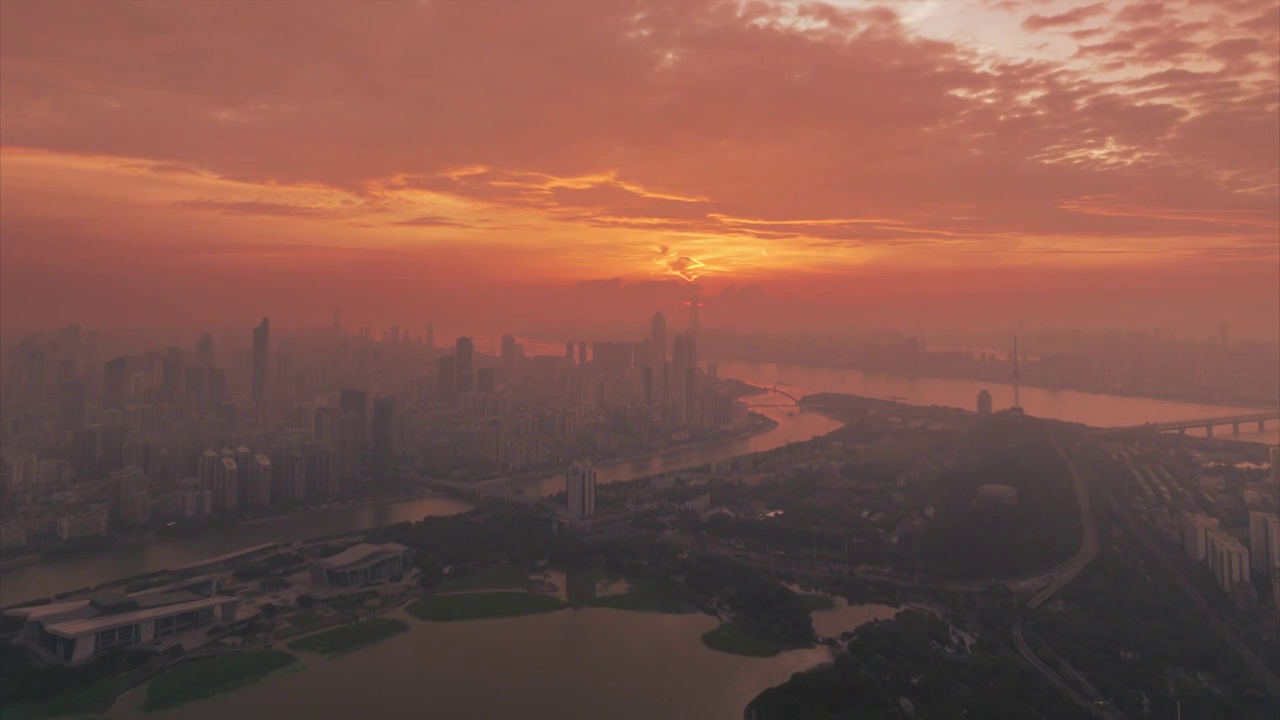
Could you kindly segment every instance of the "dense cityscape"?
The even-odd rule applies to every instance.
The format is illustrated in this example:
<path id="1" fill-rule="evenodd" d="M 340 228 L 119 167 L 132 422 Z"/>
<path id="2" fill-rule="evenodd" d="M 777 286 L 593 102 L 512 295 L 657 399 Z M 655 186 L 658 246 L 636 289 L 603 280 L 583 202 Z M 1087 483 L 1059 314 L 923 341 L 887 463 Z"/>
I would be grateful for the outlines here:
<path id="1" fill-rule="evenodd" d="M 120 0 L 0 0 L 0 720 L 316 720 L 508 720 L 1274 720 L 1280 717 L 1280 0 Z"/>

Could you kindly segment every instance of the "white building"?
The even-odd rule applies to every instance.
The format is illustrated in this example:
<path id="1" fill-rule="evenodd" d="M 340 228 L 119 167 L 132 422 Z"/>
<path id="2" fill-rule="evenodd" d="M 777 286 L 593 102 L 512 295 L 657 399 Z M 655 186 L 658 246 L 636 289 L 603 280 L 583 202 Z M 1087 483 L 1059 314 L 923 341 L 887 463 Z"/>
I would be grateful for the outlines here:
<path id="1" fill-rule="evenodd" d="M 405 573 L 411 568 L 412 552 L 400 544 L 390 543 L 378 545 L 361 543 L 328 558 L 313 558 L 308 561 L 308 566 L 312 584 L 318 587 L 351 587 Z"/>
<path id="2" fill-rule="evenodd" d="M 233 620 L 239 601 L 218 595 L 206 597 L 187 591 L 168 592 L 150 591 L 133 595 L 113 590 L 88 599 L 7 610 L 5 615 L 26 619 L 19 640 L 42 656 L 66 664 L 82 663 L 109 649 L 144 643 L 211 624 L 215 619 L 215 610 L 220 611 L 218 620 Z"/>
<path id="3" fill-rule="evenodd" d="M 250 505 L 261 507 L 270 507 L 272 499 L 272 479 L 273 469 L 269 458 L 264 454 L 259 453 L 248 461 L 248 480 L 247 497 Z"/>
<path id="4" fill-rule="evenodd" d="M 1193 562 L 1198 562 L 1206 560 L 1209 546 L 1209 533 L 1218 529 L 1219 521 L 1215 518 L 1199 513 L 1185 515 L 1183 533 L 1186 552 Z"/>
<path id="5" fill-rule="evenodd" d="M 1280 565 L 1280 515 L 1258 511 L 1250 511 L 1250 548 L 1251 570 L 1265 574 L 1269 574 Z"/>
<path id="6" fill-rule="evenodd" d="M 1250 579 L 1250 570 L 1249 551 L 1236 539 L 1220 531 L 1211 531 L 1209 535 L 1208 559 L 1210 568 L 1222 588 L 1229 592 L 1236 583 L 1248 583 Z"/>
<path id="7" fill-rule="evenodd" d="M 595 513 L 597 472 L 589 460 L 573 463 L 566 474 L 567 510 L 570 518 L 585 518 Z"/>

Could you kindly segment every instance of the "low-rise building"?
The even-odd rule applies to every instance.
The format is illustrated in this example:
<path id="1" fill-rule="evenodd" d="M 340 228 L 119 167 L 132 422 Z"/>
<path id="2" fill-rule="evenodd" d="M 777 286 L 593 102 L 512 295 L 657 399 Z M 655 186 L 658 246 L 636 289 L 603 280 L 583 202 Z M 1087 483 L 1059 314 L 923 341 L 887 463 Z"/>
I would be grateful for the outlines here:
<path id="1" fill-rule="evenodd" d="M 42 656 L 64 664 L 80 664 L 110 649 L 148 642 L 209 625 L 216 619 L 227 621 L 234 619 L 239 601 L 218 595 L 206 597 L 186 590 L 175 591 L 152 591 L 130 595 L 117 591 L 102 593 L 89 599 L 7 610 L 5 615 L 26 619 L 19 640 Z"/>
<path id="2" fill-rule="evenodd" d="M 105 535 L 108 531 L 108 512 L 106 506 L 92 506 L 60 514 L 57 518 L 57 535 L 64 540 L 68 540 L 95 535 Z"/>
<path id="3" fill-rule="evenodd" d="M 392 543 L 378 545 L 361 543 L 353 546 L 342 552 L 326 558 L 311 558 L 308 562 L 310 578 L 313 585 L 321 587 L 352 587 L 402 574 L 411 568 L 412 552 L 404 546 Z"/>

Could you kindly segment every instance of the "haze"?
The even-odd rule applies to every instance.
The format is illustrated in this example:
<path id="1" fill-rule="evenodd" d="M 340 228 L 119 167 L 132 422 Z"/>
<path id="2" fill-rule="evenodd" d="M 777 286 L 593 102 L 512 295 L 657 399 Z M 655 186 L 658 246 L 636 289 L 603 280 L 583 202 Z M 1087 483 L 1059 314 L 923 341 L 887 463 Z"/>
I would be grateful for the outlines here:
<path id="1" fill-rule="evenodd" d="M 1280 7 L 1272 0 L 1071 3 L 1033 0 L 791 3 L 684 0 L 669 2 L 238 2 L 5 2 L 0 12 L 2 320 L 10 330 L 74 321 L 106 328 L 250 324 L 266 312 L 283 325 L 325 325 L 335 305 L 352 324 L 383 327 L 447 314 L 459 331 L 555 331 L 580 324 L 636 330 L 656 307 L 672 312 L 693 281 L 702 289 L 707 325 L 833 329 L 859 323 L 974 328 L 1025 321 L 1085 327 L 1156 327 L 1203 336 L 1228 319 L 1236 337 L 1276 338 L 1280 308 Z"/>

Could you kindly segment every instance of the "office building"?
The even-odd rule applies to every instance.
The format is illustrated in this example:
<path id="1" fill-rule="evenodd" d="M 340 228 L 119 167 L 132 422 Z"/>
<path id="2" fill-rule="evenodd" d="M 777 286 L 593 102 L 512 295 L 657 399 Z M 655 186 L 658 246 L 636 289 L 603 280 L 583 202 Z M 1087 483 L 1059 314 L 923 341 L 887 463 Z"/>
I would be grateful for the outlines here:
<path id="1" fill-rule="evenodd" d="M 253 332 L 251 392 L 251 398 L 260 411 L 265 405 L 267 394 L 267 376 L 269 364 L 269 321 L 265 316 Z"/>
<path id="2" fill-rule="evenodd" d="M 991 415 L 993 407 L 993 401 L 991 393 L 987 389 L 982 389 L 977 396 L 977 413 L 980 415 Z"/>
<path id="3" fill-rule="evenodd" d="M 588 361 L 588 344 L 585 342 L 578 342 L 578 364 L 581 366 L 585 366 Z"/>
<path id="4" fill-rule="evenodd" d="M 474 351 L 473 342 L 470 337 L 460 337 L 456 340 L 455 349 L 455 361 L 456 391 L 460 394 L 468 392 L 474 389 L 473 365 L 473 355 Z"/>
<path id="5" fill-rule="evenodd" d="M 446 356 L 439 359 L 438 366 L 438 392 L 440 400 L 449 403 L 457 398 L 456 382 L 456 362 L 454 356 Z"/>
<path id="6" fill-rule="evenodd" d="M 595 496 L 597 477 L 597 471 L 588 460 L 573 463 L 566 474 L 567 511 L 570 518 L 585 518 L 595 513 Z"/>
<path id="7" fill-rule="evenodd" d="M 211 336 L 207 332 L 201 336 L 196 347 L 196 362 L 200 367 L 208 368 L 213 366 L 215 357 L 214 352 L 214 342 Z"/>

